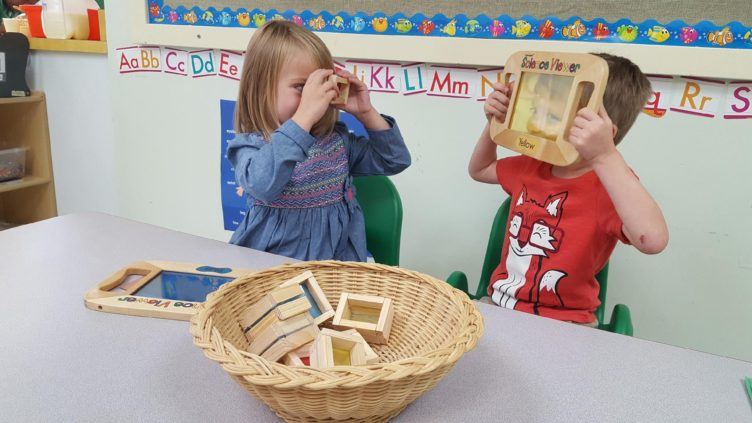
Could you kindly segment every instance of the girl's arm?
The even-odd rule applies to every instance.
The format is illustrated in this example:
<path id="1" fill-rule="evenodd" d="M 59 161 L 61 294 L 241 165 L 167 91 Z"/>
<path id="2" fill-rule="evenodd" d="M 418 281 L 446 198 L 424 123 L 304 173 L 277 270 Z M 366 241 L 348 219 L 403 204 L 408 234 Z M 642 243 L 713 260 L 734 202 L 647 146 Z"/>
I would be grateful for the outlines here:
<path id="1" fill-rule="evenodd" d="M 389 117 L 380 115 L 372 105 L 366 85 L 349 72 L 339 70 L 338 75 L 347 78 L 350 84 L 347 103 L 339 108 L 355 116 L 365 127 L 368 132 L 368 137 L 357 137 L 349 133 L 345 127 L 339 125 L 337 129 L 346 141 L 348 152 L 350 174 L 355 176 L 362 175 L 395 175 L 411 165 L 411 156 L 394 119 Z"/>
<path id="2" fill-rule="evenodd" d="M 385 124 L 376 127 L 381 128 L 386 125 L 386 129 L 377 129 L 369 126 L 361 120 L 368 133 L 368 137 L 356 136 L 348 131 L 346 127 L 339 124 L 337 129 L 346 141 L 349 161 L 349 173 L 354 176 L 379 175 L 396 175 L 411 165 L 411 156 L 394 119 L 390 117 L 378 115 L 378 119 Z"/>
<path id="3" fill-rule="evenodd" d="M 268 204 L 278 198 L 284 187 L 289 181 L 296 164 L 306 159 L 308 151 L 315 141 L 314 137 L 300 127 L 293 120 L 289 120 L 272 133 L 270 141 L 265 141 L 259 136 L 245 134 L 239 135 L 228 143 L 227 156 L 234 168 L 236 181 L 250 196 Z"/>
<path id="4" fill-rule="evenodd" d="M 285 185 L 289 182 L 296 164 L 307 159 L 307 153 L 316 140 L 309 132 L 311 128 L 329 108 L 329 104 L 336 96 L 336 86 L 328 79 L 333 70 L 319 69 L 310 74 L 302 90 L 300 102 L 294 115 L 271 134 L 270 140 L 266 143 L 260 136 L 250 135 L 239 135 L 228 144 L 227 157 L 235 168 L 236 182 L 252 197 L 268 204 L 278 198 Z"/>
<path id="5" fill-rule="evenodd" d="M 569 139 L 581 155 L 593 168 L 607 192 L 623 224 L 622 230 L 630 242 L 640 251 L 647 254 L 657 254 L 667 246 L 669 236 L 666 222 L 658 205 L 631 170 L 614 145 L 613 138 L 617 129 L 613 124 L 604 108 L 597 113 L 586 108 L 579 111 L 573 123 Z"/>

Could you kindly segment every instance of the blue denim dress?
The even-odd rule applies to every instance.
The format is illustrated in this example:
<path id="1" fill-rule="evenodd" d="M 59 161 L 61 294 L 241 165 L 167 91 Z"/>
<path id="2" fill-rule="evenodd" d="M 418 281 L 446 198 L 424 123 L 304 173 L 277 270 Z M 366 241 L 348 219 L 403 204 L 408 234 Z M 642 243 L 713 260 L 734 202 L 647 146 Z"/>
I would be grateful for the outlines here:
<path id="1" fill-rule="evenodd" d="M 322 260 L 365 261 L 367 256 L 364 217 L 355 197 L 352 176 L 378 175 L 394 175 L 407 168 L 411 162 L 410 155 L 394 119 L 384 116 L 392 128 L 381 131 L 368 131 L 368 137 L 359 137 L 349 132 L 346 126 L 339 121 L 329 136 L 315 138 L 290 119 L 272 133 L 270 141 L 265 141 L 260 133 L 239 134 L 228 143 L 227 156 L 234 168 L 237 185 L 242 187 L 248 198 L 248 211 L 229 242 L 234 244 L 302 260 Z"/>

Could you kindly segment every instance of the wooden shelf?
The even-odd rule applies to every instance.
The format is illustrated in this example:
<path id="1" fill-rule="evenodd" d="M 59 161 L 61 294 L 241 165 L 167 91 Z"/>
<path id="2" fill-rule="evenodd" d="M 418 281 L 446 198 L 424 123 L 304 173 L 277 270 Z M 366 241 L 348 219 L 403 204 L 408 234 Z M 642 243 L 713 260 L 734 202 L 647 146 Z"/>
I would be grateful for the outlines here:
<path id="1" fill-rule="evenodd" d="M 44 97 L 41 92 L 32 92 L 31 96 L 21 97 L 16 97 L 0 98 L 0 105 L 9 104 L 31 103 L 36 102 L 42 101 Z"/>
<path id="2" fill-rule="evenodd" d="M 51 182 L 50 178 L 41 177 L 37 176 L 29 175 L 21 179 L 4 182 L 0 182 L 0 193 L 8 192 L 26 188 L 39 185 L 45 184 Z"/>
<path id="3" fill-rule="evenodd" d="M 0 182 L 0 221 L 18 224 L 25 224 L 54 217 L 57 213 L 49 135 L 45 96 L 43 92 L 33 92 L 30 97 L 8 98 L 0 99 L 0 139 L 4 140 L 3 149 L 19 147 L 26 147 L 26 176 L 20 180 Z"/>
<path id="4" fill-rule="evenodd" d="M 107 41 L 101 41 L 78 40 L 66 39 L 35 38 L 29 38 L 30 46 L 30 50 L 51 51 L 72 52 L 102 54 L 107 54 Z"/>

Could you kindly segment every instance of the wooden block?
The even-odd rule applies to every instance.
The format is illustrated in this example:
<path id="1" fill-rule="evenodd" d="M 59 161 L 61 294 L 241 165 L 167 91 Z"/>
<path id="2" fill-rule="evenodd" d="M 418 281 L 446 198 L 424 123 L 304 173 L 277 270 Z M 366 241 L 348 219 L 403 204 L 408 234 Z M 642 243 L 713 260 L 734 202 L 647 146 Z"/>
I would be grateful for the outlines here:
<path id="1" fill-rule="evenodd" d="M 273 324 L 255 338 L 251 339 L 249 351 L 254 354 L 261 355 L 275 343 L 279 340 L 300 330 L 309 326 L 316 327 L 311 317 L 308 313 L 304 313 L 287 320 L 277 322 Z M 275 361 L 282 357 L 286 351 L 273 361 Z"/>
<path id="2" fill-rule="evenodd" d="M 311 306 L 309 312 L 318 326 L 334 316 L 335 312 L 323 291 L 317 282 L 312 272 L 307 271 L 283 283 L 279 288 L 287 288 L 293 286 L 299 286 L 303 291 Z"/>
<path id="3" fill-rule="evenodd" d="M 311 367 L 318 368 L 328 368 L 336 366 L 352 366 L 363 365 L 367 364 L 363 339 L 353 335 L 335 331 L 330 329 L 322 329 L 319 333 L 311 349 L 310 362 Z"/>
<path id="4" fill-rule="evenodd" d="M 310 366 L 310 361 L 311 349 L 313 345 L 313 341 L 304 345 L 297 349 L 286 354 L 283 358 L 283 363 L 289 366 L 295 366 L 299 367 Z"/>
<path id="5" fill-rule="evenodd" d="M 297 297 L 301 297 L 305 295 L 302 289 L 297 286 L 287 286 L 285 287 L 278 287 L 271 291 L 243 312 L 240 317 L 240 322 L 242 329 L 247 330 L 257 323 L 269 313 L 281 304 L 292 301 Z"/>
<path id="6" fill-rule="evenodd" d="M 367 342 L 377 344 L 387 344 L 391 328 L 394 310 L 391 299 L 376 296 L 342 293 L 339 301 L 338 306 L 333 322 L 334 326 L 341 329 L 356 329 Z"/>
<path id="7" fill-rule="evenodd" d="M 347 103 L 349 92 L 349 81 L 345 78 L 332 74 L 329 79 L 333 81 L 337 84 L 339 91 L 339 96 L 332 100 L 331 104 L 336 105 L 343 105 Z"/>
<path id="8" fill-rule="evenodd" d="M 342 331 L 342 333 L 354 336 L 359 338 L 363 340 L 364 347 L 366 358 L 366 364 L 372 364 L 379 363 L 380 359 L 378 355 L 371 347 L 358 331 L 355 329 L 349 329 L 351 330 Z"/>
<path id="9" fill-rule="evenodd" d="M 266 359 L 273 362 L 278 361 L 287 354 L 307 344 L 309 344 L 316 339 L 319 333 L 318 327 L 314 325 L 310 325 L 279 339 L 266 350 L 261 356 Z"/>
<path id="10" fill-rule="evenodd" d="M 269 327 L 282 321 L 303 313 L 307 313 L 310 308 L 310 304 L 307 298 L 303 297 L 300 297 L 288 303 L 281 304 L 255 324 L 245 329 L 246 336 L 251 340 L 256 338 Z"/>

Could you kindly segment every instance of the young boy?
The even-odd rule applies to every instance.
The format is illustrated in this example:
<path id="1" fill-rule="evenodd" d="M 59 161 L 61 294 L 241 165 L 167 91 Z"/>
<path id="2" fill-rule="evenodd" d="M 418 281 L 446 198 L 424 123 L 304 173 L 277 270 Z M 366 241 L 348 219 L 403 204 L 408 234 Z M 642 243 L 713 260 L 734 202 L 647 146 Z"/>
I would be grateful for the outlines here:
<path id="1" fill-rule="evenodd" d="M 637 66 L 626 58 L 603 54 L 596 54 L 608 62 L 609 76 L 601 110 L 595 111 L 584 108 L 577 113 L 568 137 L 581 156 L 575 163 L 564 167 L 551 165 L 526 156 L 518 156 L 497 160 L 496 147 L 490 137 L 488 123 L 484 128 L 469 163 L 469 175 L 477 181 L 501 185 L 512 200 L 500 264 L 491 277 L 488 293 L 495 304 L 556 319 L 595 326 L 596 322 L 594 312 L 599 305 L 599 286 L 594 277 L 607 262 L 618 240 L 632 245 L 645 254 L 657 254 L 667 246 L 668 229 L 661 211 L 615 147 L 625 136 L 651 94 L 650 83 Z M 486 118 L 504 120 L 509 102 L 510 87 L 496 83 L 484 106 Z"/>

